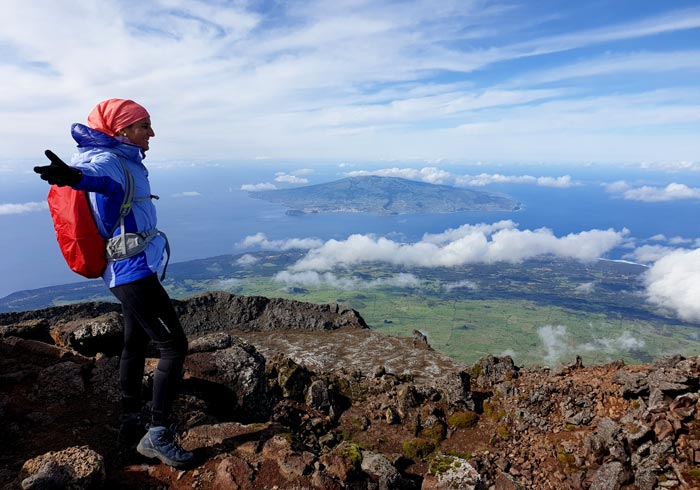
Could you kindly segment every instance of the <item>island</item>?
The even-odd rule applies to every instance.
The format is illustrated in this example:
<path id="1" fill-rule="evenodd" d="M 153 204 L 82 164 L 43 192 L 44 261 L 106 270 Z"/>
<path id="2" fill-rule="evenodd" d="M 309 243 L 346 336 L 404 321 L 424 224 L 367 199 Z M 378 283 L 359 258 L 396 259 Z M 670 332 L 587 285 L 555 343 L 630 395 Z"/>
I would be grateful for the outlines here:
<path id="1" fill-rule="evenodd" d="M 249 192 L 251 197 L 283 205 L 292 209 L 294 214 L 309 213 L 364 213 L 382 215 L 446 213 L 480 211 L 517 211 L 521 205 L 509 197 L 504 195 L 464 188 L 420 182 L 396 177 L 362 176 L 346 178 L 332 182 L 287 189 Z"/>

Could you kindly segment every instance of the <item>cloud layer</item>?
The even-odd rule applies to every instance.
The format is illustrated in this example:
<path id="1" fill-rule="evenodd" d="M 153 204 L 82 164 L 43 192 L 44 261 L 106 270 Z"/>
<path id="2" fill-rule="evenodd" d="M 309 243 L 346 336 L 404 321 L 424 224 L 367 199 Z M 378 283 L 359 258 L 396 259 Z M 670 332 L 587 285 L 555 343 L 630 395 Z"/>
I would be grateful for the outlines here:
<path id="1" fill-rule="evenodd" d="M 519 230 L 514 222 L 505 220 L 492 224 L 464 225 L 455 229 L 449 229 L 440 234 L 426 234 L 421 241 L 413 243 L 402 243 L 383 237 L 355 234 L 344 240 L 295 239 L 283 240 L 270 240 L 262 233 L 246 237 L 239 245 L 243 247 L 257 247 L 276 250 L 307 249 L 307 254 L 289 269 L 293 272 L 313 271 L 322 272 L 363 263 L 379 262 L 412 267 L 451 267 L 470 263 L 519 262 L 536 256 L 549 255 L 586 261 L 595 260 L 622 243 L 629 231 L 601 230 L 591 230 L 557 237 L 549 229 Z"/>

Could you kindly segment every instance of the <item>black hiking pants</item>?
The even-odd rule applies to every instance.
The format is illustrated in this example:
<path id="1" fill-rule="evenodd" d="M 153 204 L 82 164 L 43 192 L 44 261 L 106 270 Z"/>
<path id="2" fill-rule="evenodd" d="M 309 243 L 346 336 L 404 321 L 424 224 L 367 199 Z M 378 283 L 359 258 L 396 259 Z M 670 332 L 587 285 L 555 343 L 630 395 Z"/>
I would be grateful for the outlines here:
<path id="1" fill-rule="evenodd" d="M 167 425 L 173 402 L 177 393 L 183 372 L 183 367 L 188 345 L 185 334 L 169 297 L 156 275 L 154 274 L 136 281 L 111 288 L 111 292 L 118 298 L 122 305 L 124 324 L 124 344 L 120 362 L 120 384 L 122 392 L 124 412 L 136 412 L 141 410 L 141 393 L 147 346 L 149 338 L 161 354 L 154 375 L 152 401 L 152 426 Z"/>

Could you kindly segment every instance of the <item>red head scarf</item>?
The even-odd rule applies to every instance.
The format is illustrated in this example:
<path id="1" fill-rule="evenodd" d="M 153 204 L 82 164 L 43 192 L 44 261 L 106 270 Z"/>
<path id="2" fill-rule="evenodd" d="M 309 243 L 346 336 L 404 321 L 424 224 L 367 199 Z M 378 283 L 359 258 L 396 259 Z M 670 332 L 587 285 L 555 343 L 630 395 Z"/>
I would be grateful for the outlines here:
<path id="1" fill-rule="evenodd" d="M 120 130 L 134 123 L 150 116 L 144 107 L 131 100 L 119 99 L 114 98 L 103 101 L 96 105 L 88 116 L 87 120 L 90 127 L 113 137 Z"/>

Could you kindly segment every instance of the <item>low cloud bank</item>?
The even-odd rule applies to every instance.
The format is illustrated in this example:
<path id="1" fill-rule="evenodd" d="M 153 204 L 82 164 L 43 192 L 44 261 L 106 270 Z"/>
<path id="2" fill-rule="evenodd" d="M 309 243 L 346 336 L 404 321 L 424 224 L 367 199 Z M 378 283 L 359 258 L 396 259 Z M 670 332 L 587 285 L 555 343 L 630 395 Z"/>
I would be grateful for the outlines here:
<path id="1" fill-rule="evenodd" d="M 362 263 L 377 262 L 418 267 L 451 267 L 471 263 L 518 262 L 539 256 L 548 255 L 585 261 L 595 260 L 621 243 L 628 231 L 602 230 L 593 230 L 557 237 L 549 229 L 543 228 L 535 230 L 518 230 L 512 221 L 503 221 L 490 225 L 465 225 L 457 229 L 451 229 L 437 235 L 426 235 L 422 241 L 414 243 L 400 243 L 386 238 L 369 235 L 352 235 L 345 240 L 329 240 L 319 247 L 310 249 L 306 255 L 290 268 L 294 271 L 327 271 L 339 267 L 346 267 Z"/>
<path id="2" fill-rule="evenodd" d="M 700 272 L 700 249 L 693 250 L 678 250 L 665 255 L 654 263 L 646 273 L 644 279 L 646 287 L 647 299 L 653 304 L 676 315 L 680 318 L 687 321 L 700 321 Z"/>
<path id="3" fill-rule="evenodd" d="M 469 264 L 505 262 L 514 263 L 544 255 L 583 261 L 594 261 L 628 240 L 629 230 L 589 230 L 558 237 L 549 229 L 521 230 L 510 219 L 489 224 L 465 225 L 436 234 L 425 234 L 419 242 L 405 243 L 383 237 L 355 234 L 344 240 L 323 240 L 316 238 L 298 238 L 283 240 L 271 240 L 261 233 L 247 237 L 238 245 L 271 250 L 306 250 L 306 254 L 287 270 L 277 275 L 275 280 L 291 285 L 329 285 L 345 289 L 391 285 L 410 287 L 419 287 L 420 281 L 412 274 L 395 276 L 390 282 L 378 282 L 367 286 L 368 281 L 338 276 L 331 273 L 334 269 L 349 268 L 359 264 L 375 262 L 408 267 L 452 267 Z M 650 303 L 686 321 L 700 321 L 700 250 L 681 249 L 659 245 L 643 245 L 626 256 L 638 262 L 652 264 L 644 276 L 645 296 Z M 474 289 L 478 286 L 469 280 L 458 284 L 444 285 L 445 292 L 457 288 Z M 594 294 L 596 286 L 593 282 L 579 285 L 576 292 L 580 294 Z M 557 330 L 552 330 L 548 342 L 556 344 L 558 337 Z M 651 240 L 656 241 L 667 237 L 655 236 Z"/>

